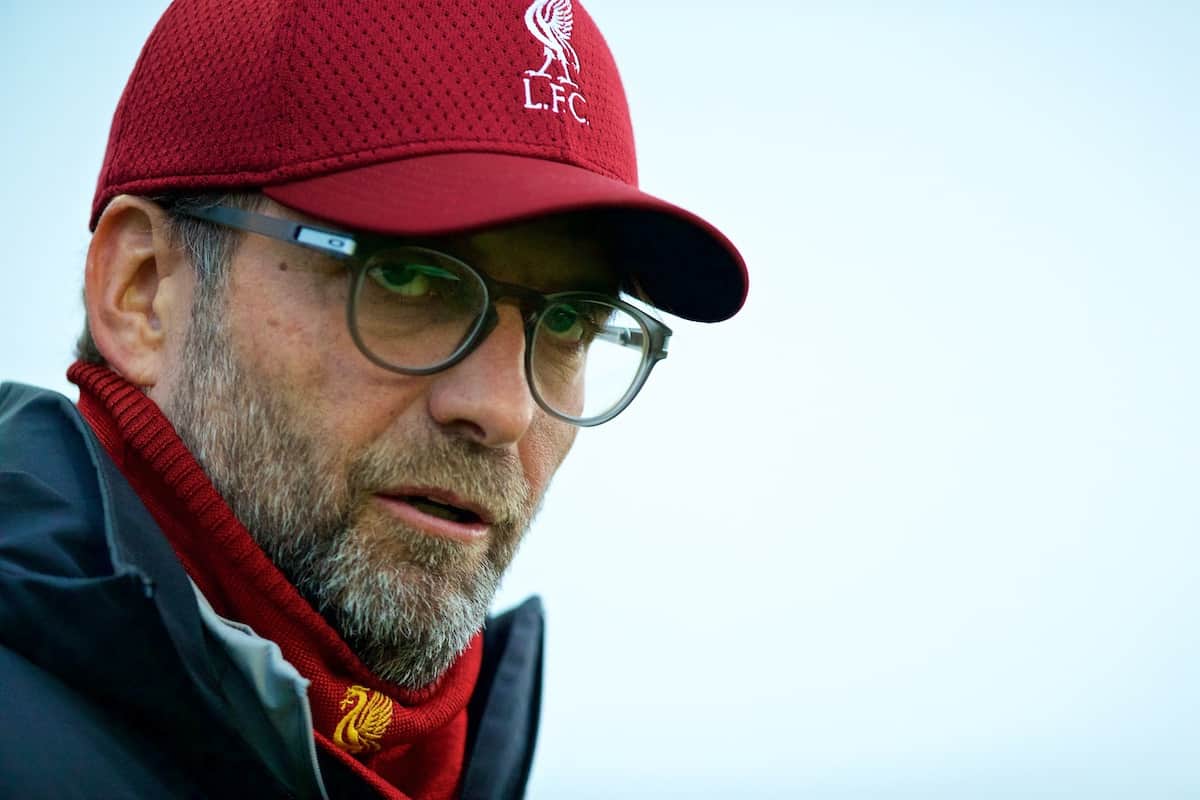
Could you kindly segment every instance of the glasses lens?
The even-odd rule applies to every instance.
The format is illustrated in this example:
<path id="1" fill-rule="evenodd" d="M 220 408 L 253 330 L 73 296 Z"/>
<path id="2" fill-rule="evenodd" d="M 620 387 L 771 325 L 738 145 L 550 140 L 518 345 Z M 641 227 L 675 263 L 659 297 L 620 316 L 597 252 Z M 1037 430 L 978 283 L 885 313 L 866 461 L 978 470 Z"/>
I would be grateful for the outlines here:
<path id="1" fill-rule="evenodd" d="M 479 276 L 455 258 L 434 251 L 414 247 L 393 249 L 375 254 L 366 263 L 355 284 L 354 324 L 363 346 L 377 358 L 396 367 L 418 369 L 434 367 L 451 358 L 479 325 L 486 311 L 486 289 Z"/>
<path id="2" fill-rule="evenodd" d="M 617 306 L 598 300 L 565 298 L 550 303 L 540 316 L 534 330 L 530 360 L 532 384 L 540 399 L 553 410 L 574 420 L 588 420 L 602 416 L 621 403 L 638 378 L 648 354 L 649 335 L 636 318 Z"/>

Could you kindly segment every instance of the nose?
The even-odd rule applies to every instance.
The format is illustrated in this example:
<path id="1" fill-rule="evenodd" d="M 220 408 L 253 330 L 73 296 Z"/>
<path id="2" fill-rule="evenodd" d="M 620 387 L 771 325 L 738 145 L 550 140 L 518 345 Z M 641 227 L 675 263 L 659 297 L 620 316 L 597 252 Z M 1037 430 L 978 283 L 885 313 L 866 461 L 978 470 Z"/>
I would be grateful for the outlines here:
<path id="1" fill-rule="evenodd" d="M 504 447 L 518 442 L 532 423 L 535 406 L 525 374 L 525 330 L 519 309 L 508 305 L 497 307 L 498 321 L 495 327 L 470 355 L 454 366 L 434 376 L 428 396 L 429 413 L 435 422 L 444 429 L 491 447 Z"/>

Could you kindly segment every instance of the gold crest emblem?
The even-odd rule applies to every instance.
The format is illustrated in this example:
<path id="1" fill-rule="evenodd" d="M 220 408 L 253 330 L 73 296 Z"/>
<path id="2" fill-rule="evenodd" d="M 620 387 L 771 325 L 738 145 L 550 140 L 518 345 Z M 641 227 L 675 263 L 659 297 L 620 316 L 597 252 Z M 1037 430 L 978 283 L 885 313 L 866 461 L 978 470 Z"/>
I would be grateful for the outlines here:
<path id="1" fill-rule="evenodd" d="M 339 705 L 339 710 L 344 711 L 349 710 L 338 724 L 334 732 L 334 743 L 351 754 L 357 754 L 364 751 L 377 751 L 381 748 L 377 741 L 386 731 L 392 719 L 393 705 L 391 700 L 379 692 L 373 692 L 362 686 L 353 685 L 348 688 L 345 696 Z"/>

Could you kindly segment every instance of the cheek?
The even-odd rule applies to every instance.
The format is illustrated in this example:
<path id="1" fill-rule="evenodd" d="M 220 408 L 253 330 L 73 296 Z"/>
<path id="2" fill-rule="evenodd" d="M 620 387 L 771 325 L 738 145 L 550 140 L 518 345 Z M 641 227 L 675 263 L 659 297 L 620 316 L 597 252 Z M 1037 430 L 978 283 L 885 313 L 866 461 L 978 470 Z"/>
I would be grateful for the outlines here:
<path id="1" fill-rule="evenodd" d="M 337 357 L 350 338 L 344 321 L 346 285 L 342 275 L 327 276 L 299 269 L 285 261 L 254 264 L 255 268 L 235 271 L 230 306 L 235 343 L 240 357 L 258 368 L 258 372 L 299 388 L 316 388 L 324 381 L 336 378 L 335 370 L 345 365 L 347 359 Z"/>
<path id="2" fill-rule="evenodd" d="M 550 417 L 539 410 L 530 428 L 519 444 L 519 452 L 525 474 L 537 498 L 542 495 L 551 479 L 571 448 L 578 428 Z"/>
<path id="3" fill-rule="evenodd" d="M 236 286 L 237 294 L 231 309 L 235 350 L 239 359 L 275 391 L 287 397 L 296 413 L 301 415 L 309 429 L 331 447 L 355 452 L 382 435 L 414 404 L 427 380 L 391 373 L 370 363 L 353 342 L 345 318 L 346 282 L 317 281 L 296 271 L 273 270 L 265 279 L 249 279 Z"/>

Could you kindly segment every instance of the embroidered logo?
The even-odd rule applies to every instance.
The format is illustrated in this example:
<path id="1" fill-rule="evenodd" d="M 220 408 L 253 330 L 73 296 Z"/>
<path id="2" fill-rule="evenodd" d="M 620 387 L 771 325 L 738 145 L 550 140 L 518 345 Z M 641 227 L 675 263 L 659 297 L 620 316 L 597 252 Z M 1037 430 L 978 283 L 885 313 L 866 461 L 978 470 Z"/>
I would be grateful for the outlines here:
<path id="1" fill-rule="evenodd" d="M 365 751 L 377 751 L 381 749 L 377 741 L 386 731 L 392 719 L 393 705 L 390 699 L 378 692 L 371 692 L 365 686 L 351 685 L 339 705 L 340 712 L 350 709 L 338 724 L 334 732 L 334 743 L 353 755 Z"/>
<path id="2" fill-rule="evenodd" d="M 525 22 L 530 33 L 543 47 L 544 62 L 540 68 L 524 71 L 525 109 L 539 111 L 548 110 L 556 114 L 567 112 L 578 122 L 585 125 L 589 124 L 586 115 L 587 101 L 572 76 L 572 69 L 577 77 L 581 70 L 580 60 L 571 42 L 574 21 L 571 0 L 534 0 L 525 13 Z M 553 75 L 548 71 L 556 61 L 560 75 Z"/>

